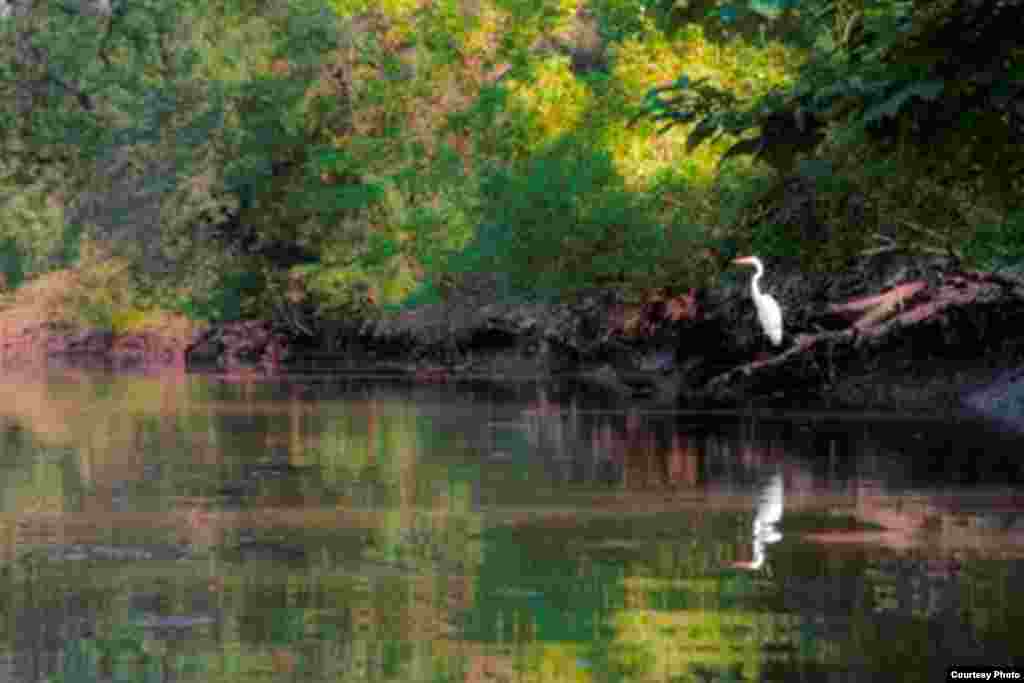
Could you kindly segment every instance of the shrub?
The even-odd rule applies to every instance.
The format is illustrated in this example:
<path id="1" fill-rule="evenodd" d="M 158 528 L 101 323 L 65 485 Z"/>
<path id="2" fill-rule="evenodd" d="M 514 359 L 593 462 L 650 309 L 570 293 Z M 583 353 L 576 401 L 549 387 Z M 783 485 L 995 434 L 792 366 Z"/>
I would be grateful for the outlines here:
<path id="1" fill-rule="evenodd" d="M 593 286 L 635 283 L 649 277 L 664 236 L 644 205 L 626 189 L 608 154 L 576 145 L 567 140 L 510 170 L 497 170 L 483 181 L 484 224 L 491 227 L 481 235 L 474 247 L 483 251 L 480 265 L 509 274 L 515 287 L 530 290 L 554 290 L 566 295 Z"/>

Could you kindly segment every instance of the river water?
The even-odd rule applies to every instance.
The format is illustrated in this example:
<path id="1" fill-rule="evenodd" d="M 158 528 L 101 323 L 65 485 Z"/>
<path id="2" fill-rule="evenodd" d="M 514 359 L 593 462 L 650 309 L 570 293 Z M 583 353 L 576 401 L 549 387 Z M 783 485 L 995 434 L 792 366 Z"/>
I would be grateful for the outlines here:
<path id="1" fill-rule="evenodd" d="M 1024 664 L 1024 462 L 1020 440 L 969 424 L 875 415 L 651 412 L 630 404 L 611 404 L 552 385 L 415 385 L 395 380 L 315 376 L 260 380 L 186 375 L 146 377 L 67 371 L 32 377 L 5 376 L 0 387 L 0 681 L 249 681 L 253 680 L 449 682 L 514 681 L 945 681 L 948 666 Z"/>

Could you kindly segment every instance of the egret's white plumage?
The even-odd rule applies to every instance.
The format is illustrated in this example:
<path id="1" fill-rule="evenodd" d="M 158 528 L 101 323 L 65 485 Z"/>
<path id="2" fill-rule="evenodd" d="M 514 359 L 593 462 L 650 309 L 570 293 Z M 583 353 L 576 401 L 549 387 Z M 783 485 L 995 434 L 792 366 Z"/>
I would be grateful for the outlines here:
<path id="1" fill-rule="evenodd" d="M 757 508 L 753 525 L 753 557 L 751 562 L 734 562 L 733 567 L 756 571 L 762 567 L 766 559 L 766 547 L 781 540 L 783 535 L 778 530 L 776 525 L 780 522 L 783 515 L 783 504 L 784 490 L 783 477 L 781 473 L 774 473 L 764 484 L 759 494 Z"/>
<path id="2" fill-rule="evenodd" d="M 756 271 L 751 283 L 751 291 L 757 312 L 758 319 L 765 333 L 775 346 L 782 344 L 783 330 L 783 321 L 781 308 L 777 300 L 770 295 L 762 292 L 759 286 L 759 282 L 764 273 L 764 268 L 760 259 L 755 256 L 734 259 L 733 264 L 750 265 L 755 267 Z"/>
<path id="3" fill-rule="evenodd" d="M 758 507 L 753 526 L 753 556 L 752 569 L 759 569 L 765 561 L 765 550 L 767 545 L 775 543 L 782 539 L 782 535 L 775 526 L 781 521 L 783 510 L 783 479 L 781 474 L 775 474 L 766 483 L 760 494 Z"/>

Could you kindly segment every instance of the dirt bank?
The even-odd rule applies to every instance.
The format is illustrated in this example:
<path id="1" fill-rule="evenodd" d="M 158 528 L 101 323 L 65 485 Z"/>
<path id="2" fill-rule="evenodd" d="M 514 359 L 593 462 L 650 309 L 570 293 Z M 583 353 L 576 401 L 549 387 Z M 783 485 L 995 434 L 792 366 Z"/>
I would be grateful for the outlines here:
<path id="1" fill-rule="evenodd" d="M 118 368 L 181 368 L 266 376 L 295 369 L 407 375 L 412 381 L 445 382 L 469 378 L 497 380 L 569 378 L 618 399 L 650 404 L 698 407 L 746 404 L 809 408 L 819 407 L 986 414 L 1024 431 L 1024 415 L 1016 416 L 1017 370 L 1024 366 L 1024 278 L 959 270 L 945 259 L 888 254 L 864 259 L 838 274 L 809 276 L 782 262 L 771 266 L 762 287 L 781 301 L 787 330 L 781 347 L 770 346 L 756 322 L 746 274 L 723 281 L 722 286 L 705 291 L 651 292 L 643 301 L 627 301 L 613 291 L 586 292 L 571 303 L 507 303 L 488 293 L 487 277 L 478 278 L 471 290 L 457 288 L 446 303 L 419 307 L 394 316 L 363 320 L 319 321 L 313 335 L 298 336 L 272 321 L 242 321 L 199 326 L 178 316 L 158 316 L 154 325 L 117 334 L 70 323 L 61 306 L 76 285 L 74 273 L 53 273 L 7 297 L 0 312 L 0 338 L 5 364 L 90 359 Z"/>

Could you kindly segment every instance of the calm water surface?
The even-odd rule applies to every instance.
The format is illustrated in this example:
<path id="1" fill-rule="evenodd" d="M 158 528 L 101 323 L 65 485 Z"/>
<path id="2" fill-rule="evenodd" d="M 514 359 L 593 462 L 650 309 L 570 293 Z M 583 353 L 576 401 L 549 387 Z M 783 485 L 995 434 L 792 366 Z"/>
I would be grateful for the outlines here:
<path id="1" fill-rule="evenodd" d="M 252 383 L 191 376 L 150 378 L 69 372 L 34 378 L 5 377 L 0 384 L 0 681 L 651 681 L 938 681 L 950 664 L 1024 665 L 1024 468 L 1020 442 L 964 424 L 826 415 L 762 416 L 650 413 L 628 405 L 608 406 L 551 386 L 418 385 L 316 376 Z"/>

